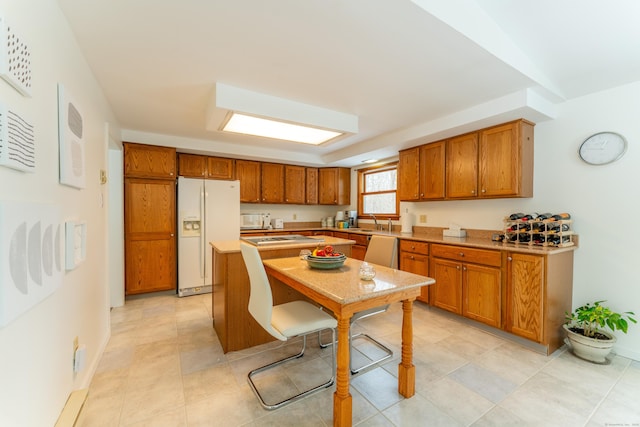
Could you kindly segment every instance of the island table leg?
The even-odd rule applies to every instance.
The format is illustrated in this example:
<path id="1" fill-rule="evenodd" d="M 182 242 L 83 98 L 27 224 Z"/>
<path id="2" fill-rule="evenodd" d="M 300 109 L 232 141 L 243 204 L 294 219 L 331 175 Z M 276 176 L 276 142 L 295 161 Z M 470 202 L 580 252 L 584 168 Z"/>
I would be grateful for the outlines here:
<path id="1" fill-rule="evenodd" d="M 338 334 L 337 345 L 337 360 L 336 389 L 334 396 L 333 423 L 334 427 L 352 426 L 352 397 L 349 392 L 349 378 L 350 374 L 349 361 L 349 341 L 350 317 L 343 317 L 338 315 L 338 323 L 337 330 Z"/>
<path id="2" fill-rule="evenodd" d="M 398 368 L 398 392 L 406 398 L 412 397 L 415 393 L 415 366 L 412 361 L 413 353 L 413 336 L 412 319 L 413 299 L 402 300 L 403 313 L 402 334 L 401 362 Z"/>

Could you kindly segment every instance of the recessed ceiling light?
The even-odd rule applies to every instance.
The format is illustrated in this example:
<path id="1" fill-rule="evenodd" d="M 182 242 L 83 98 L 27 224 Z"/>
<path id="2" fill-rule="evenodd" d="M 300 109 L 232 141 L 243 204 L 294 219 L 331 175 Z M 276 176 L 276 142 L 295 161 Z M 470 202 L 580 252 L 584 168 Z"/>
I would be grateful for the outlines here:
<path id="1" fill-rule="evenodd" d="M 302 143 L 317 145 L 326 142 L 343 134 L 343 133 L 294 124 L 268 119 L 256 117 L 239 113 L 233 112 L 228 120 L 221 129 L 224 131 L 258 136 Z"/>
<path id="2" fill-rule="evenodd" d="M 247 90 L 220 83 L 216 83 L 207 111 L 207 129 L 214 131 L 224 131 L 275 138 L 288 141 L 295 141 L 318 145 L 345 135 L 358 133 L 358 117 L 354 115 Z"/>
<path id="3" fill-rule="evenodd" d="M 363 160 L 360 162 L 365 163 L 374 163 L 378 161 L 378 159 L 365 159 L 367 160 Z"/>

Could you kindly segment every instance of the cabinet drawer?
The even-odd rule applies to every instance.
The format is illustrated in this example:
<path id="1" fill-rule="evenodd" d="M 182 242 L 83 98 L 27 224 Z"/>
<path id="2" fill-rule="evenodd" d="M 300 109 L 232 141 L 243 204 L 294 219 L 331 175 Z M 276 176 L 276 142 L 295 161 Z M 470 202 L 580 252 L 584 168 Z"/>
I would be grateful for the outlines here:
<path id="1" fill-rule="evenodd" d="M 501 256 L 500 251 L 485 250 L 458 246 L 432 244 L 431 251 L 432 256 L 460 261 L 480 264 L 494 266 L 498 267 L 501 266 Z"/>
<path id="2" fill-rule="evenodd" d="M 356 233 L 349 233 L 349 239 L 356 241 L 356 245 L 368 246 L 369 238 L 369 237 L 370 236 Z"/>
<path id="3" fill-rule="evenodd" d="M 400 251 L 418 253 L 418 254 L 427 255 L 429 254 L 429 248 L 428 243 L 401 239 L 400 242 Z"/>

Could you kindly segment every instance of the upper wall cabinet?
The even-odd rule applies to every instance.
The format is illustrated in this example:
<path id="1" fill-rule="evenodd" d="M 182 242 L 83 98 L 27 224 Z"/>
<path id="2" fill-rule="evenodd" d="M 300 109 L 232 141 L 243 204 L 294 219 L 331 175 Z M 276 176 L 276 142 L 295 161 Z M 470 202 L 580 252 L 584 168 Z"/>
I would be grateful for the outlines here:
<path id="1" fill-rule="evenodd" d="M 318 204 L 318 180 L 319 168 L 305 168 L 306 181 L 305 186 L 305 203 L 310 205 L 314 204 Z"/>
<path id="2" fill-rule="evenodd" d="M 346 205 L 350 204 L 350 169 L 346 168 L 319 168 L 319 175 L 318 185 L 319 189 L 319 204 L 336 205 Z"/>
<path id="3" fill-rule="evenodd" d="M 487 198 L 533 197 L 533 124 L 524 120 L 519 120 L 417 147 L 400 152 L 399 175 L 399 198 L 403 201 L 470 199 Z"/>
<path id="4" fill-rule="evenodd" d="M 236 177 L 240 182 L 240 201 L 247 203 L 256 203 L 260 202 L 261 196 L 261 162 L 240 160 L 236 160 L 235 163 L 236 173 Z"/>
<path id="5" fill-rule="evenodd" d="M 533 124 L 522 120 L 498 126 L 480 131 L 479 148 L 479 179 L 480 197 L 533 197 Z"/>
<path id="6" fill-rule="evenodd" d="M 195 178 L 201 178 L 227 180 L 233 179 L 233 160 L 228 158 L 224 158 L 190 154 L 178 153 L 178 172 L 180 176 Z"/>
<path id="7" fill-rule="evenodd" d="M 124 177 L 160 178 L 163 179 L 176 177 L 176 152 L 175 148 L 154 146 L 134 143 L 124 142 Z"/>
<path id="8" fill-rule="evenodd" d="M 284 203 L 284 173 L 285 169 L 283 164 L 266 163 L 262 163 L 261 168 L 261 195 L 262 193 L 261 201 L 264 203 L 268 203 L 279 204 Z"/>
<path id="9" fill-rule="evenodd" d="M 284 189 L 285 193 L 285 203 L 292 204 L 305 204 L 306 176 L 306 172 L 305 167 L 301 166 L 285 165 L 285 185 Z M 316 186 L 317 184 L 317 178 L 316 180 Z"/>

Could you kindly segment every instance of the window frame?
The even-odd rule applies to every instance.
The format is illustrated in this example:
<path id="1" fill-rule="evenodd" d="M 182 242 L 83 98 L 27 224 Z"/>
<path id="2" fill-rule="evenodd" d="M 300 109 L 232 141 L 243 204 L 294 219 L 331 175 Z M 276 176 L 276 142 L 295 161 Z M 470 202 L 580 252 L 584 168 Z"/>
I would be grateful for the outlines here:
<path id="1" fill-rule="evenodd" d="M 372 219 L 371 214 L 363 214 L 363 195 L 392 193 L 396 193 L 396 199 L 395 214 L 375 214 L 376 219 L 384 219 L 399 220 L 400 216 L 399 214 L 400 204 L 398 197 L 398 179 L 397 175 L 399 162 L 396 161 L 391 163 L 359 169 L 357 171 L 357 207 L 358 219 Z M 367 193 L 363 193 L 365 179 L 365 175 L 376 172 L 381 172 L 385 170 L 389 170 L 394 168 L 396 171 L 396 189 L 391 191 L 384 191 Z"/>

